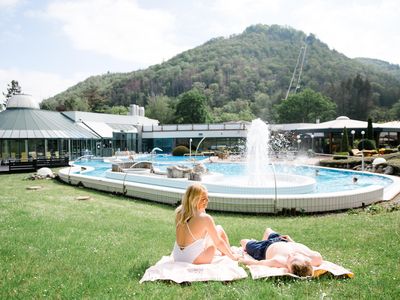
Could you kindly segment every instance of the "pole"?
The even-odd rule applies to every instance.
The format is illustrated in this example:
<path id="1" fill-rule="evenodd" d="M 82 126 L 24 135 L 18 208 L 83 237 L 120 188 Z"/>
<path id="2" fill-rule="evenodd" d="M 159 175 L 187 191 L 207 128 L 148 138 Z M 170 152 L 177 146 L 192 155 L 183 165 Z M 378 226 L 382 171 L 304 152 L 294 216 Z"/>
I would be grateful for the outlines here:
<path id="1" fill-rule="evenodd" d="M 191 160 L 191 150 L 192 138 L 190 138 L 189 141 L 189 154 Z"/>

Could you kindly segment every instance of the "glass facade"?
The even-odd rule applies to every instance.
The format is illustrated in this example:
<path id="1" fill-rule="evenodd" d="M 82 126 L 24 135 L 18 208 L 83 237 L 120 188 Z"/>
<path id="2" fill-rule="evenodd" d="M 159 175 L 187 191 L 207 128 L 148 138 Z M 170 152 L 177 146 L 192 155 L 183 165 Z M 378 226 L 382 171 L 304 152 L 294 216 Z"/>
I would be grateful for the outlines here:
<path id="1" fill-rule="evenodd" d="M 193 151 L 199 146 L 198 150 L 199 151 L 227 150 L 231 152 L 240 152 L 244 149 L 245 143 L 245 138 L 205 138 L 202 142 L 202 138 L 192 138 L 192 142 L 190 143 L 190 138 L 158 138 L 154 139 L 143 139 L 142 143 L 142 147 L 144 152 L 150 152 L 155 146 L 163 150 L 163 153 L 171 153 L 176 146 L 183 145 L 189 148 L 190 144 Z"/>
<path id="2" fill-rule="evenodd" d="M 67 140 L 69 139 L 4 139 L 0 141 L 0 159 L 4 161 L 17 159 L 16 160 L 47 159 L 69 157 L 72 159 L 91 153 L 96 153 L 96 140 L 84 139 L 83 140 L 75 139 Z M 112 149 L 110 148 L 109 152 L 112 153 Z"/>
<path id="3" fill-rule="evenodd" d="M 137 145 L 137 133 L 123 132 L 114 132 L 113 135 L 113 139 L 112 141 L 115 151 L 133 151 L 138 152 Z"/>

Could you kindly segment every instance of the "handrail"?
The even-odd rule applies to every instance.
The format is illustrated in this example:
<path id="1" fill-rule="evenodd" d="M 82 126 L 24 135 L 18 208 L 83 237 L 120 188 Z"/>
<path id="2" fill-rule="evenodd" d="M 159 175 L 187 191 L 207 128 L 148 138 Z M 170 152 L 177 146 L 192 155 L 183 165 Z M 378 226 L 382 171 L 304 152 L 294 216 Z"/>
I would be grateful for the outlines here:
<path id="1" fill-rule="evenodd" d="M 274 182 L 274 188 L 275 186 L 274 191 L 275 195 L 274 200 L 274 211 L 276 214 L 277 206 L 277 202 L 278 198 L 277 200 L 278 195 L 277 190 L 277 184 L 276 173 L 275 166 L 272 162 L 271 164 L 273 172 Z"/>
<path id="2" fill-rule="evenodd" d="M 206 137 L 203 137 L 198 144 L 196 148 L 196 156 L 200 145 L 204 140 Z"/>

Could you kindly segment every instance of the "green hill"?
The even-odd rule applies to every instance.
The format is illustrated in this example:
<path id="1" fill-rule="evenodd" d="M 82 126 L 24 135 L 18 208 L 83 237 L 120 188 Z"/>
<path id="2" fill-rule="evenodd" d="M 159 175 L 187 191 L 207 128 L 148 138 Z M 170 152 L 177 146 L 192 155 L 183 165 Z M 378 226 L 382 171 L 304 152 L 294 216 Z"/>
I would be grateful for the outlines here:
<path id="1" fill-rule="evenodd" d="M 337 104 L 337 114 L 365 120 L 371 114 L 375 120 L 380 118 L 382 109 L 391 108 L 400 98 L 400 77 L 398 71 L 391 72 L 384 63 L 376 64 L 364 59 L 351 59 L 329 47 L 313 35 L 307 36 L 302 32 L 289 27 L 260 25 L 255 25 L 247 28 L 243 33 L 225 38 L 221 37 L 212 39 L 200 46 L 184 52 L 161 64 L 129 73 L 106 74 L 91 77 L 61 93 L 42 102 L 42 108 L 53 110 L 65 110 L 109 111 L 112 106 L 127 106 L 132 103 L 147 106 L 146 114 L 159 119 L 163 122 L 173 121 L 172 117 L 166 119 L 154 114 L 152 107 L 157 99 L 161 99 L 172 111 L 176 105 L 176 98 L 183 93 L 195 87 L 206 95 L 212 120 L 216 122 L 239 119 L 250 119 L 256 116 L 272 121 L 275 119 L 273 105 L 280 102 L 285 96 L 301 49 L 307 39 L 307 51 L 300 85 L 300 89 L 308 87 L 329 97 Z M 354 97 L 359 97 L 357 104 L 361 105 L 359 109 L 347 108 Z"/>
<path id="2" fill-rule="evenodd" d="M 355 60 L 360 62 L 366 65 L 374 68 L 378 71 L 381 72 L 385 72 L 395 77 L 399 80 L 400 80 L 400 66 L 396 64 L 392 64 L 388 62 L 376 59 L 368 58 L 355 58 Z"/>

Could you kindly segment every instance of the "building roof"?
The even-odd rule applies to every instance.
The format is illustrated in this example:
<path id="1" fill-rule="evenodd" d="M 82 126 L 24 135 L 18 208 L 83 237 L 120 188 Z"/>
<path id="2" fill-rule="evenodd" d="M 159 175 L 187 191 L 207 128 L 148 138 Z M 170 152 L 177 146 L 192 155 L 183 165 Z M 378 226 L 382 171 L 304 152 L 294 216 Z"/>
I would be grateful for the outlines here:
<path id="1" fill-rule="evenodd" d="M 136 126 L 151 125 L 158 125 L 158 120 L 151 119 L 143 116 L 135 115 L 115 115 L 111 114 L 97 113 L 74 111 L 69 111 L 61 113 L 65 116 L 71 120 L 78 123 L 81 126 L 87 129 L 92 131 L 103 138 L 113 138 L 113 132 L 124 132 L 137 133 L 138 131 Z"/>
<path id="2" fill-rule="evenodd" d="M 287 123 L 285 124 L 269 124 L 270 129 L 273 131 L 293 131 L 309 127 L 314 125 L 316 124 L 310 123 Z"/>
<path id="3" fill-rule="evenodd" d="M 7 109 L 24 108 L 36 109 L 40 109 L 39 104 L 39 103 L 33 96 L 26 94 L 15 94 L 8 99 L 7 104 Z"/>
<path id="4" fill-rule="evenodd" d="M 390 122 L 382 123 L 378 124 L 380 127 L 390 129 L 388 128 L 396 129 L 400 129 L 400 121 L 392 121 Z"/>
<path id="5" fill-rule="evenodd" d="M 81 121 L 86 122 L 100 122 L 110 124 L 117 124 L 142 125 L 140 126 L 149 125 L 158 125 L 158 120 L 148 118 L 143 116 L 135 115 L 117 115 L 101 113 L 97 113 L 76 111 L 65 111 L 67 112 L 62 112 L 62 114 L 74 121 L 77 122 Z"/>
<path id="6" fill-rule="evenodd" d="M 309 131 L 313 132 L 320 131 L 333 131 L 338 130 L 342 131 L 345 126 L 348 129 L 366 129 L 368 125 L 368 122 L 364 121 L 354 120 L 349 118 L 345 116 L 341 116 L 333 120 L 316 124 L 311 124 L 311 125 L 300 128 L 302 132 L 303 131 Z M 374 128 L 378 126 L 378 124 L 374 123 L 373 124 Z"/>
<path id="7" fill-rule="evenodd" d="M 98 139 L 99 137 L 93 132 L 80 126 L 57 112 L 28 108 L 20 108 L 14 107 L 10 108 L 9 105 L 5 111 L 0 112 L 0 138 L 4 139 L 23 138 L 40 138 L 55 139 L 59 138 L 72 139 Z"/>

